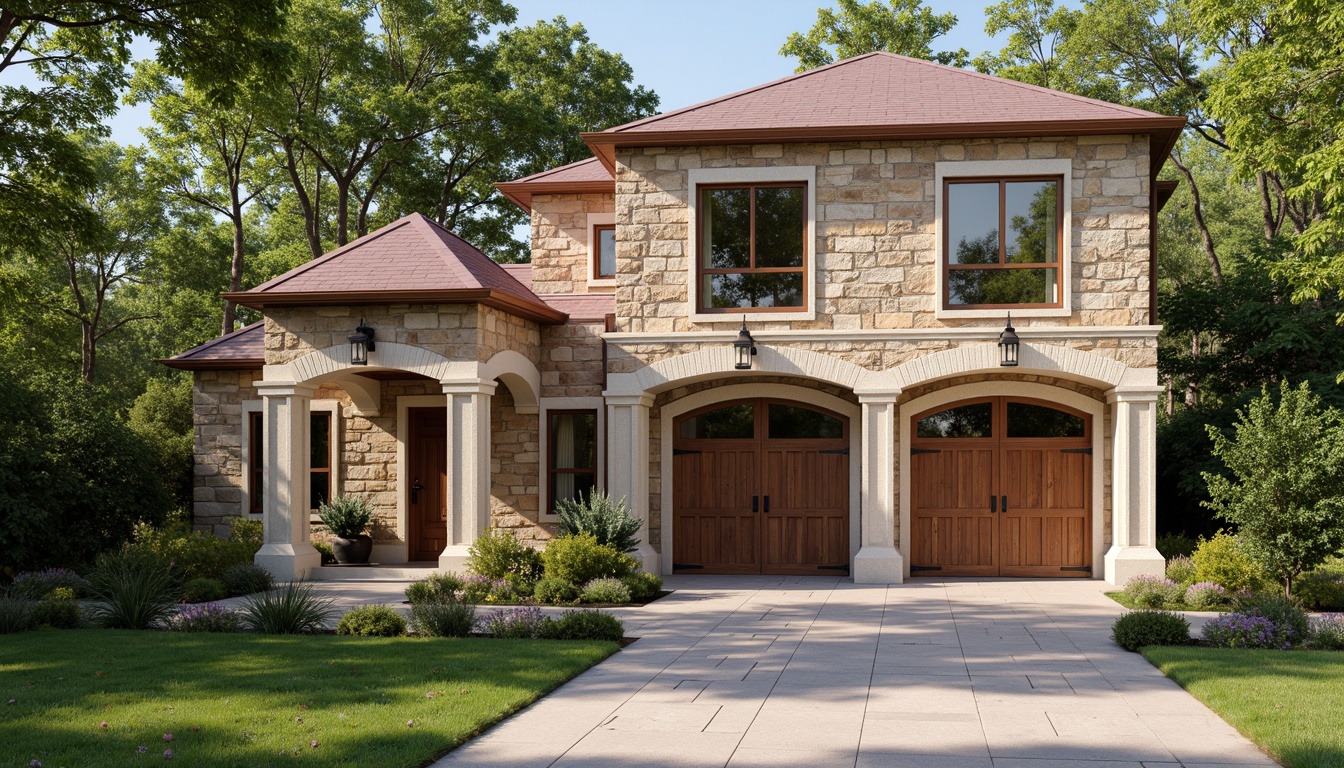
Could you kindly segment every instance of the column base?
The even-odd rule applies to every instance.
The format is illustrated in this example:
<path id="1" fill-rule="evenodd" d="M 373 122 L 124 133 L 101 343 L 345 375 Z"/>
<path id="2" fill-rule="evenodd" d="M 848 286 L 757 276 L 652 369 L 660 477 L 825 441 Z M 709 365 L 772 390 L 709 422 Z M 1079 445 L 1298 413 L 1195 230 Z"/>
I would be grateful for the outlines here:
<path id="1" fill-rule="evenodd" d="M 904 580 L 904 565 L 902 555 L 893 547 L 865 546 L 855 555 L 852 572 L 855 584 L 901 584 Z"/>
<path id="2" fill-rule="evenodd" d="M 1155 547 L 1120 547 L 1114 546 L 1104 555 L 1105 582 L 1117 586 L 1122 586 L 1136 576 L 1145 575 L 1160 577 L 1165 575 L 1166 560 Z"/>
<path id="3" fill-rule="evenodd" d="M 470 545 L 448 545 L 438 558 L 438 570 L 464 573 L 466 569 L 466 564 L 470 556 Z"/>
<path id="4" fill-rule="evenodd" d="M 646 542 L 641 542 L 637 547 L 635 551 L 630 553 L 640 564 L 640 569 L 645 572 L 657 575 L 661 574 L 660 565 L 660 555 Z"/>
<path id="5" fill-rule="evenodd" d="M 312 570 L 319 568 L 321 564 L 321 554 L 307 542 L 298 544 L 264 544 L 254 557 L 254 563 L 270 572 L 277 582 L 298 580 L 307 578 Z"/>

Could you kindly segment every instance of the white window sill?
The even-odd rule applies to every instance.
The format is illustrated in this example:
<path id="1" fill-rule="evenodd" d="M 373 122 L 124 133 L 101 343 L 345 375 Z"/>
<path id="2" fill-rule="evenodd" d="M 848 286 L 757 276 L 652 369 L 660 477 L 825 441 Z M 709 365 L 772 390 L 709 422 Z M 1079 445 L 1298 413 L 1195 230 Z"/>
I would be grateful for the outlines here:
<path id="1" fill-rule="evenodd" d="M 1057 308 L 1028 308 L 960 310 L 952 309 L 936 309 L 935 314 L 935 319 L 1003 319 L 1009 314 L 1015 317 L 1069 317 L 1072 313 L 1071 309 L 1067 307 Z"/>
<path id="2" fill-rule="evenodd" d="M 780 312 L 753 312 L 748 310 L 734 312 L 714 313 L 692 313 L 688 320 L 693 323 L 729 323 L 740 324 L 745 316 L 747 322 L 806 321 L 816 320 L 816 311 Z"/>

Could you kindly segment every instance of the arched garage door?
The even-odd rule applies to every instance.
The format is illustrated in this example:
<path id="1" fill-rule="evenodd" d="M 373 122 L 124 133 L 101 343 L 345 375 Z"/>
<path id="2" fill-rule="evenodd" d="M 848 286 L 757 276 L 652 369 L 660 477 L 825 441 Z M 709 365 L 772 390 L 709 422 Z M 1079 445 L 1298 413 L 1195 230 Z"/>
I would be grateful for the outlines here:
<path id="1" fill-rule="evenodd" d="M 673 448 L 673 571 L 680 573 L 848 574 L 849 428 L 846 418 L 807 404 L 764 399 L 724 402 L 684 415 L 675 422 Z"/>
<path id="2" fill-rule="evenodd" d="M 993 397 L 958 402 L 916 415 L 911 425 L 912 575 L 975 576 L 1090 576 L 1091 423 L 1087 415 L 1055 404 L 1023 398 Z"/>

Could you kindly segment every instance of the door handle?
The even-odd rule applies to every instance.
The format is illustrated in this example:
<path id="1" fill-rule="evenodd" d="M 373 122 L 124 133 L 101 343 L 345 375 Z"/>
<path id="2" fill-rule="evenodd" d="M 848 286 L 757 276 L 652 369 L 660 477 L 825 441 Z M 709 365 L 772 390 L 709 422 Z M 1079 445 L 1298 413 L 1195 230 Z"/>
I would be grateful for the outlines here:
<path id="1" fill-rule="evenodd" d="M 768 514 L 770 511 L 770 499 L 769 495 L 764 495 L 763 508 L 764 513 Z"/>
<path id="2" fill-rule="evenodd" d="M 419 491 L 423 490 L 423 487 L 417 477 L 413 482 L 411 489 L 411 503 L 413 504 L 418 503 L 418 497 Z"/>
<path id="3" fill-rule="evenodd" d="M 752 512 L 756 514 L 759 510 L 759 497 L 754 495 L 752 498 Z"/>
<path id="4" fill-rule="evenodd" d="M 1001 498 L 1000 507 L 1002 513 L 1008 513 L 1008 507 L 1007 496 L 1003 495 Z"/>
<path id="5" fill-rule="evenodd" d="M 997 498 L 991 493 L 990 502 L 990 510 L 991 514 L 996 513 L 997 511 Z"/>

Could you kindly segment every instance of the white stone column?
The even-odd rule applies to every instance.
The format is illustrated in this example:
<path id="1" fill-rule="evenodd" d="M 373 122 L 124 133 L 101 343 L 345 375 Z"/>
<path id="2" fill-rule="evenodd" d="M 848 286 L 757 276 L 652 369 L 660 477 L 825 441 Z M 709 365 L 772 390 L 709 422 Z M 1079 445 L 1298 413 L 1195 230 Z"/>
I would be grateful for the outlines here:
<path id="1" fill-rule="evenodd" d="M 458 382 L 443 382 L 443 390 L 447 398 L 447 468 L 447 544 L 439 559 L 439 569 L 444 570 L 463 570 L 470 546 L 489 528 L 491 487 L 490 437 L 491 431 L 490 417 L 491 399 L 497 385 L 494 381 L 474 380 Z"/>
<path id="2" fill-rule="evenodd" d="M 651 533 L 649 519 L 649 431 L 650 409 L 654 399 L 651 394 L 613 395 L 605 398 L 607 409 L 606 427 L 607 473 L 606 483 L 608 495 L 615 499 L 624 498 L 633 516 L 644 522 L 639 535 L 641 541 L 633 555 L 640 560 L 642 569 L 651 573 L 660 573 L 660 557 L 650 543 Z M 671 523 L 670 510 L 663 510 L 664 528 Z"/>
<path id="3" fill-rule="evenodd" d="M 1107 393 L 1107 402 L 1113 404 L 1112 545 L 1105 557 L 1105 581 L 1119 586 L 1138 575 L 1164 575 L 1165 560 L 1155 547 L 1156 535 L 1156 462 L 1155 457 L 1158 398 L 1162 391 L 1161 387 L 1138 386 L 1121 386 Z"/>
<path id="4" fill-rule="evenodd" d="M 263 398 L 264 416 L 264 487 L 263 514 L 264 534 L 263 545 L 254 558 L 256 564 L 270 571 L 278 581 L 287 581 L 305 578 L 311 570 L 320 566 L 321 556 L 311 544 L 309 484 L 310 418 L 310 399 L 316 388 L 288 382 L 261 382 L 256 386 Z"/>
<path id="5" fill-rule="evenodd" d="M 853 576 L 855 583 L 865 584 L 903 583 L 904 561 L 895 546 L 895 521 L 897 512 L 895 474 L 897 455 L 895 428 L 896 400 L 899 393 L 860 394 L 862 439 L 861 470 L 861 547 L 854 560 Z"/>

